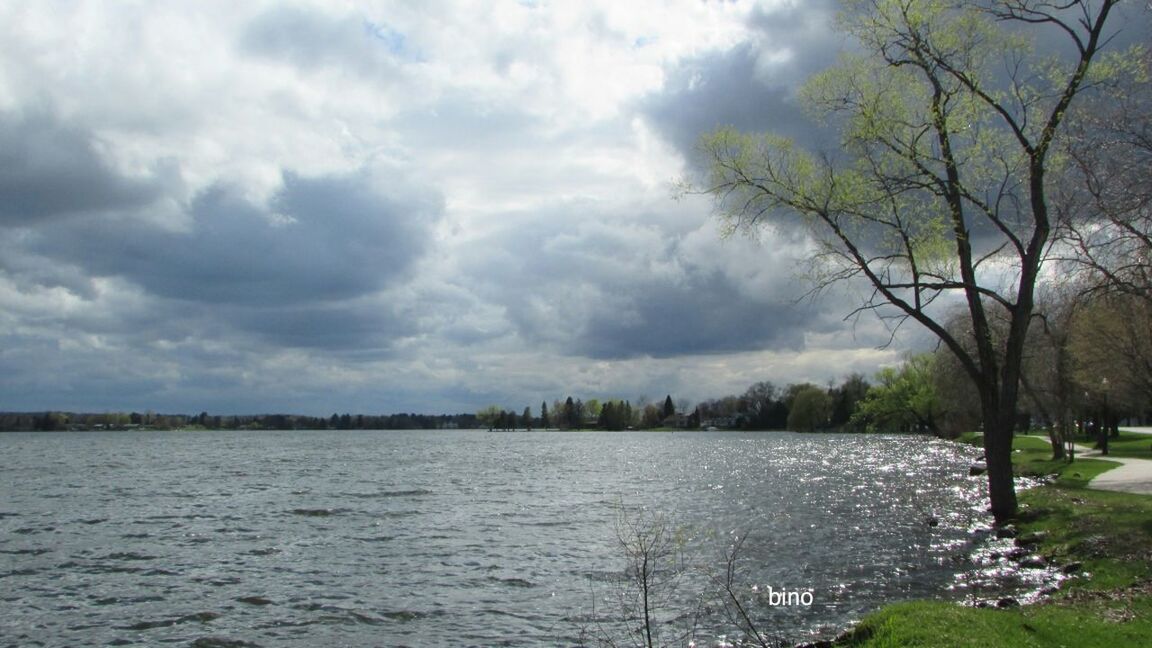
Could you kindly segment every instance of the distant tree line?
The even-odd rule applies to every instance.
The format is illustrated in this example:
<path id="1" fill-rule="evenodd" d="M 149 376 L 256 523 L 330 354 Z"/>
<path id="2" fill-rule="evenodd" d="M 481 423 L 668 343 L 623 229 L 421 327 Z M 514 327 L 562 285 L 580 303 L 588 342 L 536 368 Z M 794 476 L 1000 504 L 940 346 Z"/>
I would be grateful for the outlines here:
<path id="1" fill-rule="evenodd" d="M 538 416 L 533 414 L 531 407 L 525 407 L 519 415 L 515 409 L 506 409 L 496 405 L 489 406 L 477 412 L 476 417 L 483 427 L 499 430 L 537 429 L 574 430 L 591 429 L 612 430 L 651 429 L 663 427 L 686 428 L 686 418 L 682 413 L 688 406 L 684 402 L 678 409 L 669 394 L 659 406 L 642 397 L 636 407 L 628 400 L 611 399 L 603 400 L 593 398 L 586 401 L 569 396 L 563 401 L 555 400 L 550 407 L 546 400 L 541 403 Z"/>
<path id="2" fill-rule="evenodd" d="M 271 430 L 442 429 L 466 429 L 480 427 L 474 414 L 433 415 L 404 413 L 386 415 L 336 414 L 326 417 L 284 414 L 242 415 L 211 415 L 203 411 L 199 415 L 140 413 L 0 412 L 0 431 L 74 431 L 147 429 L 158 430 L 187 429 L 254 430 Z"/>
<path id="3" fill-rule="evenodd" d="M 168 429 L 185 426 L 190 417 L 182 415 L 157 414 L 151 411 L 143 413 L 131 412 L 78 413 L 55 411 L 43 412 L 0 412 L 0 431 L 50 431 L 116 429 L 120 430 L 133 429 Z"/>
<path id="4" fill-rule="evenodd" d="M 823 387 L 809 382 L 790 384 L 782 388 L 769 381 L 754 382 L 744 393 L 706 401 L 697 406 L 696 411 L 701 428 L 760 430 L 788 430 L 802 432 L 829 431 L 861 431 L 853 422 L 852 415 L 869 389 L 869 384 L 861 374 L 854 373 L 845 378 L 839 385 L 829 384 Z"/>
<path id="5" fill-rule="evenodd" d="M 533 429 L 584 430 L 715 429 L 722 430 L 860 431 L 863 427 L 853 422 L 853 414 L 870 387 L 860 374 L 853 374 L 838 385 L 819 386 L 809 383 L 793 384 L 778 389 L 773 383 L 765 381 L 752 385 L 742 394 L 708 400 L 691 407 L 688 401 L 675 402 L 670 394 L 657 403 L 642 397 L 635 406 L 630 400 L 615 399 L 601 400 L 593 398 L 586 401 L 570 396 L 552 403 L 542 402 L 537 417 L 528 406 L 521 411 L 493 405 L 483 409 L 475 415 L 483 427 L 501 430 Z"/>

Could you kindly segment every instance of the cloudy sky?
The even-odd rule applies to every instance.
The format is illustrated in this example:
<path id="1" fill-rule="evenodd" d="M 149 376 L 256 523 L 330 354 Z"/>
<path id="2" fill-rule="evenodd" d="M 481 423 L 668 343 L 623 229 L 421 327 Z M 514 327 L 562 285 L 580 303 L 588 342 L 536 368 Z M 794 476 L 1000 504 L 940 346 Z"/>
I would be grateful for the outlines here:
<path id="1" fill-rule="evenodd" d="M 493 404 L 519 409 L 562 397 L 697 400 L 741 392 L 755 380 L 825 382 L 894 362 L 919 339 L 909 334 L 881 351 L 888 336 L 875 320 L 841 321 L 856 302 L 850 291 L 796 304 L 808 287 L 798 275 L 810 247 L 794 232 L 766 232 L 756 241 L 724 237 L 707 198 L 676 198 L 675 181 L 693 176 L 693 145 L 700 134 L 723 124 L 802 135 L 810 128 L 792 102 L 799 81 L 834 61 L 841 40 L 831 32 L 831 1 L 561 0 L 308 1 L 158 0 L 131 2 L 47 0 L 0 3 L 0 348 L 0 410 L 145 410 L 172 412 L 462 412 Z"/>

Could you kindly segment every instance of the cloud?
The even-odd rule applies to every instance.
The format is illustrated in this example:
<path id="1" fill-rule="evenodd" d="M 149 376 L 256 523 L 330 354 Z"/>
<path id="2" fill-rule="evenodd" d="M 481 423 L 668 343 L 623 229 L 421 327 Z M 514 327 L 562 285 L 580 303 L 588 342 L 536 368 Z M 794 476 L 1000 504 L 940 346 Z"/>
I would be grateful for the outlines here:
<path id="1" fill-rule="evenodd" d="M 37 221 L 85 213 L 90 214 L 115 210 L 137 209 L 158 199 L 164 190 L 164 179 L 156 174 L 143 177 L 129 177 L 119 172 L 102 156 L 98 139 L 84 129 L 62 122 L 52 113 L 33 109 L 22 113 L 10 112 L 0 113 L 0 226 L 34 225 Z"/>
<path id="2" fill-rule="evenodd" d="M 376 187 L 376 179 L 367 173 L 307 178 L 287 172 L 282 186 L 268 205 L 252 204 L 231 187 L 217 184 L 198 194 L 189 205 L 190 223 L 186 231 L 165 229 L 126 216 L 46 227 L 33 248 L 45 255 L 80 264 L 96 275 L 125 277 L 161 297 L 217 304 L 284 305 L 347 299 L 375 292 L 404 276 L 424 250 L 443 207 L 435 193 L 422 194 L 403 187 L 391 195 Z"/>
<path id="3" fill-rule="evenodd" d="M 833 13 L 831 1 L 805 3 L 803 10 L 794 7 L 758 8 L 747 20 L 752 37 L 726 49 L 706 51 L 678 62 L 669 72 L 662 91 L 644 99 L 642 111 L 659 131 L 683 153 L 690 158 L 701 135 L 723 126 L 731 126 L 743 131 L 754 132 L 770 131 L 807 141 L 820 139 L 818 131 L 794 96 L 805 78 L 835 62 L 841 43 L 829 27 Z"/>
<path id="4" fill-rule="evenodd" d="M 494 402 L 521 406 L 566 395 L 594 397 L 709 397 L 740 390 L 756 380 L 819 379 L 836 367 L 814 347 L 833 346 L 857 368 L 880 357 L 862 350 L 879 337 L 870 329 L 845 342 L 841 302 L 794 303 L 805 288 L 793 269 L 810 244 L 794 231 L 767 232 L 760 242 L 719 238 L 707 201 L 692 197 L 674 203 L 669 183 L 685 174 L 697 135 L 725 122 L 747 129 L 779 127 L 804 137 L 813 132 L 792 101 L 797 81 L 830 60 L 838 44 L 826 33 L 830 2 L 808 3 L 424 3 L 375 8 L 305 0 L 292 3 L 203 1 L 87 6 L 66 12 L 50 2 L 0 7 L 0 361 L 5 407 L 167 408 L 178 411 L 465 411 Z"/>
<path id="5" fill-rule="evenodd" d="M 626 298 L 630 305 L 622 317 L 620 311 L 600 310 L 595 313 L 578 339 L 585 353 L 595 358 L 616 358 L 638 356 L 665 357 L 711 353 L 742 352 L 764 348 L 795 349 L 802 345 L 803 313 L 792 304 L 749 299 L 724 275 L 698 268 L 688 268 L 680 283 L 630 286 Z"/>
<path id="6" fill-rule="evenodd" d="M 367 17 L 350 14 L 335 14 L 315 7 L 278 5 L 265 10 L 247 23 L 239 39 L 240 47 L 248 53 L 284 62 L 304 70 L 324 69 L 353 72 L 368 78 L 383 80 L 401 73 L 398 63 L 419 58 L 404 34 L 382 22 L 375 22 Z"/>
<path id="7" fill-rule="evenodd" d="M 468 288 L 486 303 L 500 306 L 520 337 L 533 346 L 542 345 L 564 355 L 602 360 L 745 352 L 764 348 L 799 349 L 804 345 L 804 332 L 818 326 L 811 305 L 797 304 L 796 299 L 807 288 L 792 269 L 804 247 L 788 236 L 768 234 L 760 243 L 738 238 L 721 242 L 714 224 L 703 218 L 690 229 L 676 233 L 664 215 L 618 212 L 609 206 L 559 203 L 540 208 L 547 218 L 526 214 L 506 214 L 505 225 L 472 244 L 473 253 L 461 261 L 460 275 L 469 277 Z"/>
<path id="8" fill-rule="evenodd" d="M 224 314 L 225 318 L 241 330 L 254 334 L 265 344 L 273 348 L 309 349 L 327 353 L 336 353 L 351 357 L 379 357 L 389 355 L 396 340 L 418 333 L 414 322 L 382 298 L 359 302 L 327 304 L 313 304 L 269 310 L 240 308 Z"/>
<path id="9" fill-rule="evenodd" d="M 81 311 L 96 313 L 115 307 L 91 282 L 102 281 L 107 293 L 135 292 L 137 301 L 152 302 L 145 310 L 166 323 L 141 328 L 118 310 L 100 326 L 134 330 L 133 340 L 119 338 L 127 345 L 149 342 L 140 333 L 152 329 L 163 341 L 205 336 L 266 349 L 303 348 L 358 355 L 387 353 L 396 339 L 413 334 L 412 324 L 400 307 L 387 298 L 388 292 L 410 278 L 418 261 L 427 253 L 445 206 L 436 191 L 410 183 L 396 169 L 380 168 L 315 178 L 285 172 L 282 186 L 265 205 L 250 201 L 236 187 L 215 184 L 192 198 L 181 228 L 153 222 L 130 211 L 42 224 L 26 232 L 2 265 L 23 290 L 48 296 L 40 286 L 58 286 Z M 90 318 L 61 319 L 61 323 L 77 330 L 93 331 L 98 323 Z M 170 323 L 197 321 L 196 331 Z M 69 180 L 64 177 L 56 191 L 66 191 Z"/>

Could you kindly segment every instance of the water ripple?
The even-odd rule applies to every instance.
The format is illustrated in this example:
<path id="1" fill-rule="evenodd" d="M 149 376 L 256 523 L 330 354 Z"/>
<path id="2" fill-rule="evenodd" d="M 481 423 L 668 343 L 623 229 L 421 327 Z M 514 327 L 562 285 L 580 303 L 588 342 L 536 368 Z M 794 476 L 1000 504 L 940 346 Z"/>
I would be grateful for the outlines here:
<path id="1" fill-rule="evenodd" d="M 784 609 L 758 603 L 752 611 L 765 623 L 795 638 L 835 629 L 890 599 L 944 595 L 965 600 L 995 577 L 1000 559 L 973 559 L 988 524 L 980 479 L 966 476 L 969 457 L 961 446 L 905 437 L 767 434 L 342 433 L 301 431 L 292 433 L 66 434 L 2 435 L 4 511 L 0 511 L 0 551 L 4 588 L 0 614 L 19 645 L 174 644 L 214 648 L 266 645 L 570 645 L 592 616 L 592 602 L 618 601 L 629 580 L 616 531 L 621 509 L 662 515 L 675 537 L 683 577 L 669 606 L 682 615 L 708 594 L 733 538 L 744 538 L 738 570 L 750 592 L 782 587 L 811 589 L 817 601 L 808 609 Z"/>

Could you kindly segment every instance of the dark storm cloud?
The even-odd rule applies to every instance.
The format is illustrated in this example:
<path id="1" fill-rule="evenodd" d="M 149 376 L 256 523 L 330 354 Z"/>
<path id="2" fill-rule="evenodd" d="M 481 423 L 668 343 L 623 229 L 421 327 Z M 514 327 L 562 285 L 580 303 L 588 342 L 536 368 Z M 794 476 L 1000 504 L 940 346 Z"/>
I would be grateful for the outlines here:
<path id="1" fill-rule="evenodd" d="M 671 143 L 691 158 L 700 135 L 727 125 L 750 132 L 771 131 L 802 140 L 819 139 L 812 123 L 795 100 L 795 92 L 808 77 L 834 63 L 842 43 L 828 28 L 835 4 L 829 0 L 805 3 L 802 7 L 757 11 L 750 18 L 751 26 L 760 37 L 724 51 L 707 53 L 684 61 L 671 71 L 663 92 L 650 98 L 642 110 Z M 788 52 L 786 57 L 776 62 L 772 56 Z"/>
<path id="2" fill-rule="evenodd" d="M 364 174 L 308 178 L 286 173 L 283 186 L 267 209 L 243 199 L 234 189 L 217 185 L 196 197 L 189 210 L 194 220 L 189 231 L 165 230 L 126 218 L 59 225 L 42 237 L 37 247 L 42 253 L 78 263 L 97 275 L 121 276 L 159 296 L 196 302 L 257 305 L 284 305 L 346 299 L 374 292 L 403 276 L 428 245 L 430 228 L 443 209 L 437 198 L 418 195 L 395 197 L 376 190 L 372 178 Z"/>
<path id="3" fill-rule="evenodd" d="M 482 242 L 464 270 L 475 281 L 469 287 L 489 303 L 499 304 L 521 337 L 535 344 L 548 344 L 564 355 L 602 359 L 617 359 L 739 352 L 769 348 L 802 349 L 805 333 L 816 327 L 809 307 L 795 304 L 785 253 L 760 252 L 761 268 L 782 267 L 773 287 L 763 292 L 749 289 L 716 254 L 725 248 L 711 232 L 697 233 L 707 249 L 694 251 L 682 235 L 667 231 L 656 224 L 628 223 L 614 214 L 589 213 L 577 206 L 555 207 L 547 222 L 576 223 L 572 229 L 556 229 L 538 221 L 521 223 Z"/>
<path id="4" fill-rule="evenodd" d="M 803 347 L 805 330 L 810 326 L 802 307 L 786 302 L 759 301 L 742 294 L 731 278 L 705 268 L 690 268 L 681 282 L 651 285 L 647 282 L 618 286 L 622 293 L 618 297 L 629 303 L 631 312 L 626 318 L 605 309 L 595 312 L 577 340 L 577 349 L 584 355 L 599 359 L 615 359 L 641 356 L 664 357 L 749 351 L 766 348 L 799 350 Z"/>
<path id="5" fill-rule="evenodd" d="M 217 185 L 196 196 L 189 209 L 191 223 L 187 230 L 167 229 L 124 215 L 47 223 L 27 235 L 25 248 L 45 261 L 26 256 L 20 268 L 22 275 L 32 277 L 37 267 L 72 267 L 89 277 L 116 277 L 142 289 L 162 321 L 154 325 L 160 338 L 179 334 L 175 325 L 162 323 L 163 319 L 187 320 L 193 312 L 200 328 L 195 334 L 221 339 L 240 334 L 274 346 L 374 352 L 387 348 L 395 337 L 411 332 L 411 327 L 378 294 L 410 277 L 415 263 L 429 248 L 432 230 L 444 208 L 435 192 L 414 190 L 395 180 L 390 187 L 372 174 L 359 172 L 312 178 L 285 173 L 283 185 L 267 206 L 251 203 L 232 188 Z"/>
<path id="6" fill-rule="evenodd" d="M 100 154 L 96 137 L 84 130 L 61 122 L 48 112 L 30 111 L 23 114 L 0 113 L 0 225 L 16 226 L 33 224 L 42 220 L 79 213 L 139 208 L 157 199 L 163 190 L 162 182 L 154 177 L 135 179 L 120 175 Z"/>

